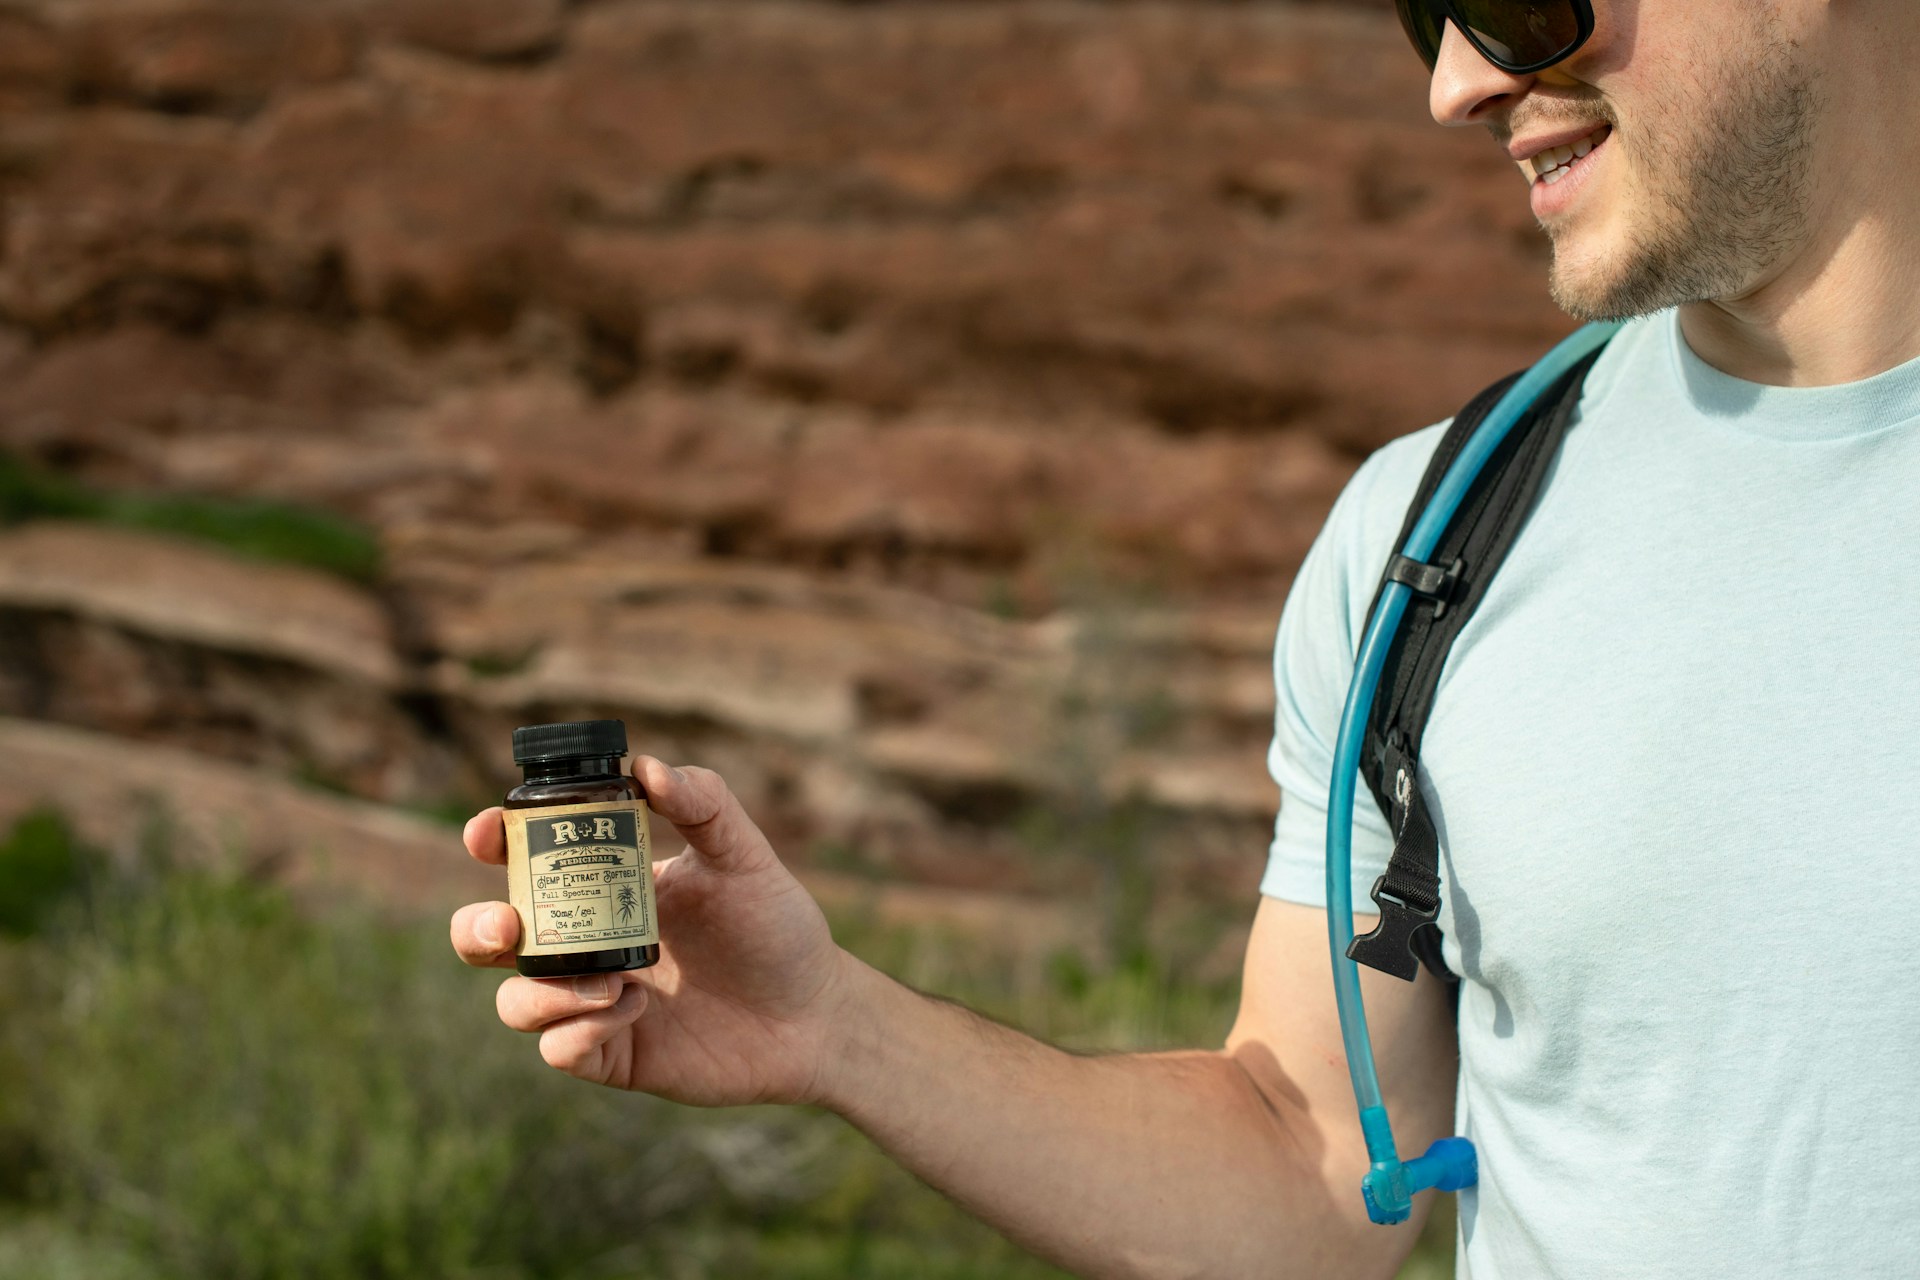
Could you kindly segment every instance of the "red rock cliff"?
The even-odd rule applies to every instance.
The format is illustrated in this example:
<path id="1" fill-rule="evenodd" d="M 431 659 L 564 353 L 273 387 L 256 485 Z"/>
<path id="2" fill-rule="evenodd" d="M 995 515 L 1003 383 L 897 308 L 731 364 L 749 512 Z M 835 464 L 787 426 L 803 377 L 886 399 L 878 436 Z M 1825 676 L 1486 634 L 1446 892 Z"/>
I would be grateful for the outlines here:
<path id="1" fill-rule="evenodd" d="M 797 851 L 825 841 L 945 882 L 1001 879 L 1030 853 L 1027 817 L 1130 795 L 1175 823 L 1167 848 L 1248 887 L 1272 801 L 1260 765 L 1270 707 L 1264 654 L 1288 580 L 1345 476 L 1371 446 L 1437 418 L 1571 326 L 1545 299 L 1544 252 L 1516 174 L 1483 133 L 1440 130 L 1425 117 L 1422 69 L 1379 8 L 1210 3 L 833 3 L 774 0 L 14 0 L 0 7 L 0 445 L 105 485 L 284 498 L 346 512 L 379 530 L 389 565 L 379 591 L 343 605 L 291 570 L 210 565 L 207 551 L 85 529 L 24 529 L 0 549 L 0 627 L 13 658 L 0 709 L 306 773 L 375 799 L 419 801 L 496 784 L 508 725 L 544 715 L 623 714 L 643 747 L 718 764 Z"/>

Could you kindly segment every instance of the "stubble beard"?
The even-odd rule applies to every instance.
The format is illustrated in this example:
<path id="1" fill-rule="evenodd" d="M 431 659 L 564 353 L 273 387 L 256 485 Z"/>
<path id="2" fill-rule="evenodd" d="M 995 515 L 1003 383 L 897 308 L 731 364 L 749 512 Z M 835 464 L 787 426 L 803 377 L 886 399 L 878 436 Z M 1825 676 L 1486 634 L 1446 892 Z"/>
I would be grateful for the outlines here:
<path id="1" fill-rule="evenodd" d="M 1569 314 L 1584 321 L 1623 320 L 1691 302 L 1734 297 L 1746 292 L 1805 237 L 1810 218 L 1811 172 L 1818 99 L 1816 85 L 1792 45 L 1769 34 L 1761 56 L 1691 102 L 1669 103 L 1647 115 L 1647 120 L 1698 121 L 1690 139 L 1664 138 L 1640 128 L 1631 132 L 1650 197 L 1634 215 L 1626 249 L 1596 261 L 1567 260 L 1556 238 L 1548 286 L 1554 301 Z"/>

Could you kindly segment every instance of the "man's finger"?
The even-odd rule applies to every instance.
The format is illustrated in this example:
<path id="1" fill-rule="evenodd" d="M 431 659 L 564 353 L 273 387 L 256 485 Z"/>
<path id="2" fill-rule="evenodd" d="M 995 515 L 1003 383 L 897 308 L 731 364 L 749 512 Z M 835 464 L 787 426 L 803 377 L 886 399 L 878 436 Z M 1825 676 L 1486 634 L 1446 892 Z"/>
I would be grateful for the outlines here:
<path id="1" fill-rule="evenodd" d="M 605 1009 L 615 1003 L 625 987 L 619 974 L 557 979 L 534 979 L 517 976 L 504 981 L 497 994 L 496 1005 L 500 1020 L 513 1029 L 525 1032 L 538 1032 L 562 1020 Z"/>
<path id="2" fill-rule="evenodd" d="M 507 902 L 473 903 L 461 908 L 453 915 L 450 926 L 450 938 L 455 951 L 466 964 L 477 967 L 513 967 L 516 958 L 514 951 L 519 939 L 519 917 Z"/>
<path id="3" fill-rule="evenodd" d="M 648 755 L 636 758 L 633 773 L 647 794 L 649 807 L 672 824 L 685 840 L 697 859 L 715 869 L 732 873 L 753 870 L 775 860 L 771 846 L 718 774 L 702 768 L 675 769 Z"/>
<path id="4" fill-rule="evenodd" d="M 467 826 L 460 834 L 460 839 L 467 847 L 467 852 L 476 862 L 488 862 L 497 867 L 507 866 L 507 824 L 499 817 L 503 811 L 498 804 L 489 809 L 484 809 L 467 819 Z"/>
<path id="5" fill-rule="evenodd" d="M 616 1038 L 629 1030 L 645 1011 L 649 997 L 648 989 L 638 982 L 625 986 L 616 1002 L 609 1007 L 572 1018 L 550 1026 L 540 1036 L 540 1053 L 549 1065 L 576 1077 L 606 1084 L 609 1076 L 609 1056 Z"/>

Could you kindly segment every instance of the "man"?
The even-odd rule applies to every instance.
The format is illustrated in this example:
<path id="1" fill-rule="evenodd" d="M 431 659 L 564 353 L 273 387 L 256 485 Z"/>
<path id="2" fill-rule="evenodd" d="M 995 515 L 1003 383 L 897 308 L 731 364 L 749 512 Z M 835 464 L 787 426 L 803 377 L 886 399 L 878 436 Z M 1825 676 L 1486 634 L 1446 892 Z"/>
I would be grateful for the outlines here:
<path id="1" fill-rule="evenodd" d="M 1920 885 L 1919 682 L 1908 678 L 1920 616 L 1920 196 L 1920 13 L 1911 0 L 1595 0 L 1589 37 L 1548 65 L 1516 73 L 1495 66 L 1502 24 L 1558 22 L 1577 0 L 1406 0 L 1409 31 L 1434 33 L 1431 111 L 1445 125 L 1485 125 L 1528 177 L 1533 210 L 1553 239 L 1553 294 L 1577 317 L 1635 317 L 1603 354 L 1538 507 L 1450 659 L 1421 757 L 1442 840 L 1447 960 L 1463 978 L 1457 1016 L 1445 986 L 1364 975 L 1375 1047 L 1403 1154 L 1458 1128 L 1479 1146 L 1481 1183 L 1460 1197 L 1462 1273 L 1481 1279 L 1548 1276 L 1920 1275 L 1920 961 L 1902 928 Z M 1366 1165 L 1330 993 L 1320 866 L 1331 747 L 1365 610 L 1438 428 L 1391 443 L 1357 473 L 1297 578 L 1279 630 L 1274 771 L 1285 792 L 1235 1026 L 1222 1050 L 1076 1058 L 897 985 L 837 950 L 818 911 L 713 773 L 639 762 L 642 783 L 690 845 L 658 878 L 667 959 L 611 983 L 504 983 L 499 1012 L 563 1071 L 696 1104 L 801 1101 L 834 1108 L 966 1207 L 1070 1270 L 1097 1276 L 1391 1276 L 1418 1229 L 1370 1226 L 1357 1188 Z M 510 964 L 515 916 L 486 903 L 454 917 L 454 945 L 471 964 Z M 1356 819 L 1356 898 L 1384 865 L 1388 836 L 1363 787 Z M 475 857 L 501 860 L 500 818 L 489 810 L 466 830 Z"/>

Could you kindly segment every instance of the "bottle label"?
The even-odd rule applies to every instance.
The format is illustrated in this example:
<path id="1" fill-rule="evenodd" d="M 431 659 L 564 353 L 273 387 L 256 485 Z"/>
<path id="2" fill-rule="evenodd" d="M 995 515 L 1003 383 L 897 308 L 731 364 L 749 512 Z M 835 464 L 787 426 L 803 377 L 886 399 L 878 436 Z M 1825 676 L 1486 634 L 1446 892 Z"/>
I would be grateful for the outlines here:
<path id="1" fill-rule="evenodd" d="M 505 810 L 510 899 L 522 922 L 519 955 L 551 955 L 651 945 L 658 941 L 651 863 L 647 806 L 638 799 Z"/>

